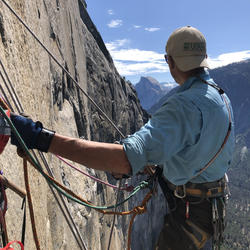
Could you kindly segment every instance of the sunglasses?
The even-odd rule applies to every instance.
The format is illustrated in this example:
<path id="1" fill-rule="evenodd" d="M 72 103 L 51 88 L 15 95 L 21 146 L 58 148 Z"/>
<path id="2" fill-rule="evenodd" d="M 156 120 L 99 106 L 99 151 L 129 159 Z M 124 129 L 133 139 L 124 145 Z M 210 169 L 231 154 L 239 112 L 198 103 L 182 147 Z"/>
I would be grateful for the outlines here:
<path id="1" fill-rule="evenodd" d="M 168 63 L 168 55 L 166 53 L 164 56 L 166 63 Z"/>

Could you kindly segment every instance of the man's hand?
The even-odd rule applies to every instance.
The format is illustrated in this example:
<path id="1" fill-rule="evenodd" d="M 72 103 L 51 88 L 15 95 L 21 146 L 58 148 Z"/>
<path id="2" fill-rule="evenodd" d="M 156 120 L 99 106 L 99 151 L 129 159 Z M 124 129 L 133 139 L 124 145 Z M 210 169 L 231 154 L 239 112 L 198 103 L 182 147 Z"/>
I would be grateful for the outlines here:
<path id="1" fill-rule="evenodd" d="M 36 122 L 35 123 L 32 119 L 22 116 L 11 113 L 11 120 L 13 124 L 16 128 L 17 130 L 20 134 L 26 145 L 29 149 L 36 149 L 40 150 L 44 152 L 47 152 L 54 134 L 54 132 L 43 128 L 43 127 L 42 123 L 38 121 Z M 11 135 L 11 144 L 15 145 L 20 148 L 20 143 L 19 143 L 17 138 L 13 132 L 12 130 Z"/>

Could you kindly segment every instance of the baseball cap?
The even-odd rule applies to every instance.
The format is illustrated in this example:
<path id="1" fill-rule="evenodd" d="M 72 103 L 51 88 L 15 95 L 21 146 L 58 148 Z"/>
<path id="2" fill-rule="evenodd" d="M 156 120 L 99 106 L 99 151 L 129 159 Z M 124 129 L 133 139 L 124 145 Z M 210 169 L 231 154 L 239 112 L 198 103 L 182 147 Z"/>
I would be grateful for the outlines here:
<path id="1" fill-rule="evenodd" d="M 204 35 L 197 29 L 193 27 L 189 26 L 185 26 L 177 29 L 172 33 L 167 42 L 166 47 L 166 53 L 173 58 L 179 69 L 184 72 L 197 68 L 201 67 L 205 67 L 209 68 L 209 66 L 206 57 L 207 57 L 206 46 L 206 41 Z"/>

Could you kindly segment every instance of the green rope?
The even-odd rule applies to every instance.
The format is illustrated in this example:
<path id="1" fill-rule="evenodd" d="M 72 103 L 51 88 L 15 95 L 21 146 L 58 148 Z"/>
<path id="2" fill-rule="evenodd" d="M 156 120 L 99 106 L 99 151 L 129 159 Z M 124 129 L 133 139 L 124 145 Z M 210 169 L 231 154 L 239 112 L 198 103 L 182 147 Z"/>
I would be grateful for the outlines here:
<path id="1" fill-rule="evenodd" d="M 37 170 L 41 173 L 44 178 L 45 178 L 49 185 L 51 185 L 59 192 L 67 198 L 80 204 L 90 208 L 101 210 L 113 209 L 123 204 L 133 197 L 136 193 L 142 189 L 147 188 L 149 184 L 147 181 L 142 181 L 139 185 L 135 187 L 133 191 L 127 198 L 120 202 L 114 205 L 106 206 L 97 206 L 91 205 L 80 200 L 67 193 L 59 187 L 45 174 L 41 166 L 35 159 L 29 151 L 25 143 L 21 137 L 19 133 L 13 124 L 11 120 L 6 114 L 3 108 L 0 105 L 0 111 L 1 113 L 7 121 L 11 128 L 11 129 L 17 138 L 22 148 L 32 161 Z"/>

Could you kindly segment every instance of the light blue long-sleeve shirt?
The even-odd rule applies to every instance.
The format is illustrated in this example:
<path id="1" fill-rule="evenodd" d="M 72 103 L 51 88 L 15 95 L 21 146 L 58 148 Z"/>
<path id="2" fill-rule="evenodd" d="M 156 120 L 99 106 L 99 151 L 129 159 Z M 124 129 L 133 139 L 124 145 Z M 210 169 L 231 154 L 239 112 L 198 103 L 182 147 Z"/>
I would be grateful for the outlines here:
<path id="1" fill-rule="evenodd" d="M 229 124 L 229 114 L 223 99 L 216 89 L 204 83 L 196 77 L 191 77 L 179 87 L 176 93 L 170 97 L 152 117 L 140 130 L 123 141 L 123 146 L 132 168 L 132 173 L 135 174 L 148 165 L 163 165 L 163 173 L 166 179 L 176 185 L 181 185 L 190 181 L 196 183 L 210 182 L 222 178 L 230 165 L 234 147 L 234 128 L 232 107 L 228 98 L 224 93 L 224 96 L 229 104 L 232 120 L 232 131 L 227 142 L 222 151 L 216 159 L 202 174 L 195 178 L 193 178 L 213 157 L 217 152 L 221 146 L 227 133 Z M 212 84 L 215 84 L 210 77 L 208 72 L 204 70 L 200 77 Z"/>

